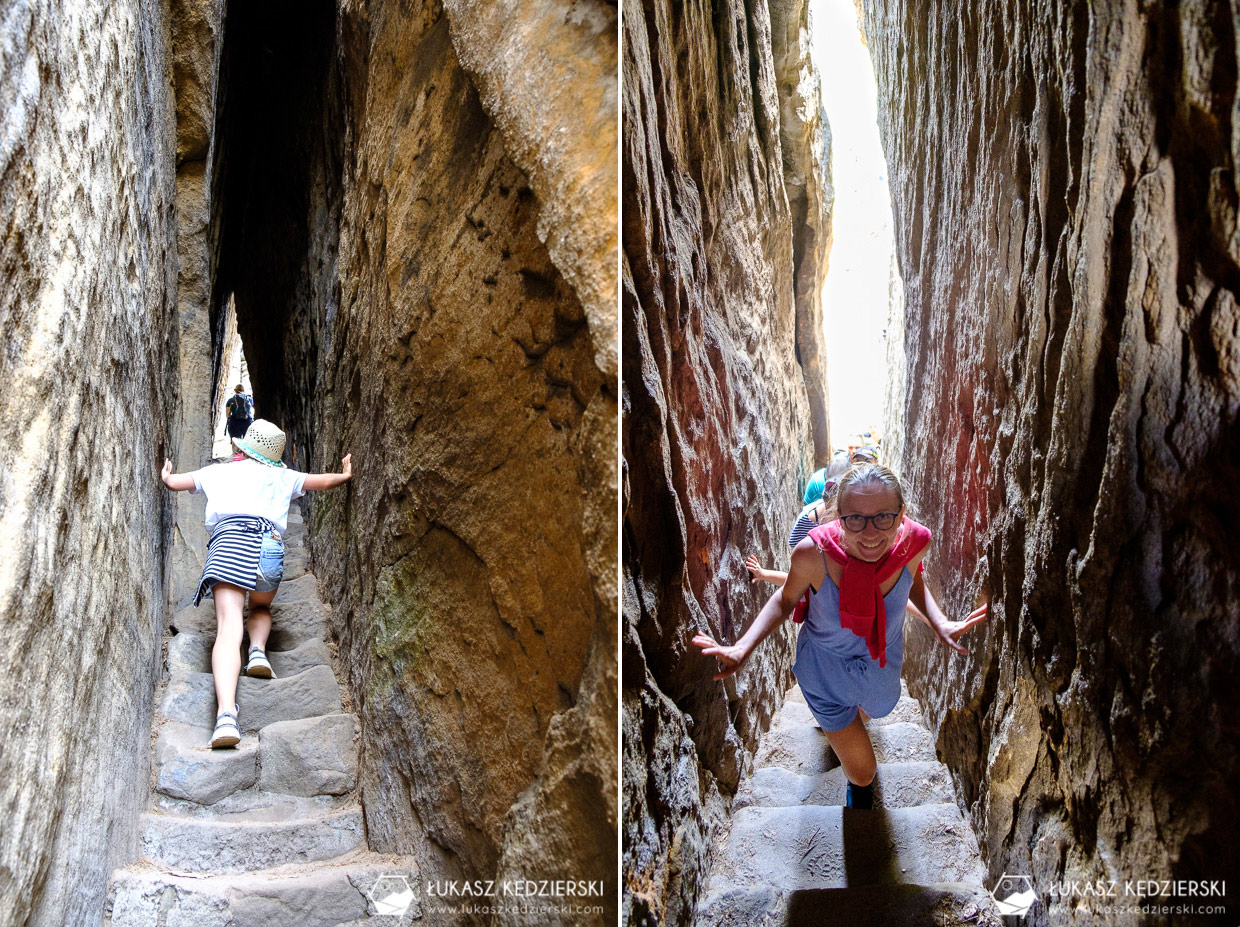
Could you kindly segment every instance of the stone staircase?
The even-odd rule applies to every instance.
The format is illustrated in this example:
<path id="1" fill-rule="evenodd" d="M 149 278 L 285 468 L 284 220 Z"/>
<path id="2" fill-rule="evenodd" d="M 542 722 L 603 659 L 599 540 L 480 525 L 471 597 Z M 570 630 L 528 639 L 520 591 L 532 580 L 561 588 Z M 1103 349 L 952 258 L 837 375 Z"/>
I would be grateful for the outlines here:
<path id="1" fill-rule="evenodd" d="M 378 855 L 367 850 L 362 810 L 356 795 L 358 722 L 345 711 L 328 644 L 328 611 L 307 568 L 303 519 L 294 510 L 288 519 L 285 578 L 272 605 L 273 629 L 267 648 L 275 679 L 240 678 L 237 697 L 242 740 L 236 749 L 211 750 L 207 745 L 215 722 L 215 699 L 210 657 L 216 628 L 212 601 L 176 613 L 166 639 L 166 676 L 156 696 L 151 802 L 140 823 L 142 857 L 136 864 L 114 872 L 104 915 L 104 927 L 338 927 L 366 923 L 381 910 L 374 904 L 402 891 L 401 876 L 416 893 L 417 865 L 413 858 Z M 400 919 L 385 915 L 383 924 L 404 924 L 421 915 L 415 901 Z"/>
<path id="2" fill-rule="evenodd" d="M 920 718 L 920 707 L 903 686 L 903 696 L 891 715 L 867 723 L 878 761 L 874 811 L 844 809 L 846 777 L 796 685 L 788 694 L 778 719 L 764 738 L 752 776 L 741 784 L 727 841 L 718 854 L 696 917 L 696 927 L 765 927 L 841 924 L 997 927 L 1003 923 L 983 883 L 985 876 L 975 837 L 957 807 L 946 767 L 937 762 L 931 738 Z"/>

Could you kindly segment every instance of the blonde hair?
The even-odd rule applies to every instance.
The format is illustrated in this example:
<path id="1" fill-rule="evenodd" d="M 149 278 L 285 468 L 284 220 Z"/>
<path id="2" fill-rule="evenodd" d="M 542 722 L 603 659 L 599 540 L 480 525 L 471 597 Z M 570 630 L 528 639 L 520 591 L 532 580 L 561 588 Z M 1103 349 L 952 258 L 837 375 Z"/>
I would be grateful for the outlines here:
<path id="1" fill-rule="evenodd" d="M 897 498 L 899 509 L 903 510 L 905 506 L 905 498 L 902 484 L 894 472 L 882 465 L 868 463 L 851 467 L 839 479 L 832 497 L 828 504 L 832 519 L 838 516 L 839 503 L 845 492 L 854 487 L 876 485 L 893 490 Z"/>

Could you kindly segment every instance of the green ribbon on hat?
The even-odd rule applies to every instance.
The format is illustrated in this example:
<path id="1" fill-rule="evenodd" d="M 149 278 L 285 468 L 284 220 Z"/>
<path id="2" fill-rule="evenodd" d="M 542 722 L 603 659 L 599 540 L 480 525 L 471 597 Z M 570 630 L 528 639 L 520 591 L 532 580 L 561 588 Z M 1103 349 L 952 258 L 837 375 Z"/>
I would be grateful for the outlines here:
<path id="1" fill-rule="evenodd" d="M 256 458 L 270 466 L 283 468 L 285 466 L 282 461 L 273 460 L 259 452 L 250 445 L 243 439 L 237 439 L 238 445 L 249 455 Z"/>

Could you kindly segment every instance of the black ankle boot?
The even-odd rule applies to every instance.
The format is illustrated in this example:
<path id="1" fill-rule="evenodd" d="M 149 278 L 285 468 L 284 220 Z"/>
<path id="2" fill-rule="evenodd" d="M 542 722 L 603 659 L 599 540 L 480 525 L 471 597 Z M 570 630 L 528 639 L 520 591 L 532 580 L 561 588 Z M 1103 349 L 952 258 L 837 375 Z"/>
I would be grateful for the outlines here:
<path id="1" fill-rule="evenodd" d="M 873 789 L 872 784 L 867 786 L 859 786 L 848 781 L 846 799 L 846 807 L 861 810 L 873 810 Z"/>

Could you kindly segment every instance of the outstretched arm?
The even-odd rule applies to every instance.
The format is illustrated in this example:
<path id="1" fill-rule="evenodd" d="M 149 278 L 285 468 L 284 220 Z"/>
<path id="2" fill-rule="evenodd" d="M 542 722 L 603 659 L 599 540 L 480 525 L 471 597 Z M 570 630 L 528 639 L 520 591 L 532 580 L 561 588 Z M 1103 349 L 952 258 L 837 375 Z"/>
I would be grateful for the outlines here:
<path id="1" fill-rule="evenodd" d="M 168 489 L 175 491 L 193 491 L 195 487 L 193 476 L 187 474 L 176 474 L 172 472 L 173 466 L 170 460 L 166 459 L 161 472 L 161 480 Z"/>
<path id="2" fill-rule="evenodd" d="M 955 622 L 949 621 L 939 608 L 928 588 L 925 584 L 921 573 L 917 572 L 914 565 L 914 582 L 908 599 L 918 610 L 915 614 L 928 625 L 937 638 L 944 644 L 961 653 L 968 653 L 967 649 L 958 643 L 958 638 L 988 617 L 988 605 L 983 605 L 969 614 L 963 621 Z"/>
<path id="3" fill-rule="evenodd" d="M 746 558 L 745 565 L 751 576 L 751 584 L 760 580 L 780 586 L 786 581 L 788 574 L 784 572 L 764 569 L 754 555 L 750 555 Z"/>
<path id="4" fill-rule="evenodd" d="M 308 474 L 303 484 L 303 489 L 309 491 L 330 489 L 343 484 L 351 479 L 351 453 L 342 458 L 342 472 L 336 473 Z"/>
<path id="5" fill-rule="evenodd" d="M 817 576 L 816 569 L 822 560 L 814 553 L 817 549 L 812 540 L 806 539 L 793 552 L 790 571 L 783 585 L 773 593 L 743 636 L 733 646 L 724 646 L 705 633 L 693 637 L 693 644 L 702 648 L 703 655 L 715 655 L 721 664 L 721 670 L 713 678 L 720 681 L 738 671 L 759 643 L 763 640 L 791 614 L 797 602 Z"/>

